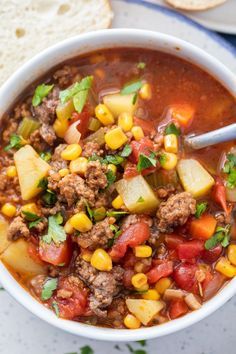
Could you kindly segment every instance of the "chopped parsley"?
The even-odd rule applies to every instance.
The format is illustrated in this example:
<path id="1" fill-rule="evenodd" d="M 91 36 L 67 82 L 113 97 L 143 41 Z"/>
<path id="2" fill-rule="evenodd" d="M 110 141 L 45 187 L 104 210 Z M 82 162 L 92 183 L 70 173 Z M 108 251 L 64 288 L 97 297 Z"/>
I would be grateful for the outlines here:
<path id="1" fill-rule="evenodd" d="M 128 84 L 127 84 L 124 86 L 120 93 L 122 94 L 120 95 L 128 95 L 133 93 L 137 93 L 141 88 L 143 84 L 141 80 L 139 80 L 132 83 Z"/>
<path id="2" fill-rule="evenodd" d="M 118 165 L 122 163 L 123 163 L 124 159 L 122 156 L 116 155 L 107 155 L 105 158 L 105 160 L 109 163 L 116 165 Z"/>
<path id="3" fill-rule="evenodd" d="M 159 157 L 159 161 L 162 167 L 166 162 L 167 160 L 167 155 L 163 153 L 163 155 L 162 153 Z"/>
<path id="4" fill-rule="evenodd" d="M 203 203 L 198 203 L 196 207 L 195 217 L 198 218 L 200 218 L 202 214 L 206 211 L 208 204 L 207 202 L 201 202 Z"/>
<path id="5" fill-rule="evenodd" d="M 236 186 L 236 155 L 230 153 L 228 154 L 227 155 L 227 160 L 223 168 L 223 172 L 227 174 L 227 187 L 231 189 L 235 188 Z"/>
<path id="6" fill-rule="evenodd" d="M 80 348 L 80 354 L 94 354 L 94 352 L 92 348 L 90 346 L 86 345 L 86 346 Z"/>
<path id="7" fill-rule="evenodd" d="M 170 125 L 169 123 L 165 129 L 164 134 L 164 135 L 175 134 L 173 135 L 179 136 L 181 133 L 180 127 L 179 129 L 174 123 L 170 123 Z"/>
<path id="8" fill-rule="evenodd" d="M 90 207 L 87 201 L 85 200 L 84 199 L 84 203 L 86 207 L 87 212 L 91 220 L 93 220 L 94 214 L 94 212 Z"/>
<path id="9" fill-rule="evenodd" d="M 59 314 L 59 309 L 58 305 L 56 301 L 53 301 L 52 304 L 52 308 L 54 311 L 57 317 L 59 317 L 59 316 L 60 312 Z"/>
<path id="10" fill-rule="evenodd" d="M 89 90 L 91 88 L 93 81 L 93 76 L 88 76 L 84 78 L 79 82 L 76 82 L 74 85 L 67 89 L 60 92 L 59 97 L 61 101 L 62 104 L 65 104 L 68 100 L 73 99 L 73 103 L 76 111 L 79 113 L 81 113 L 83 109 L 86 102 Z"/>
<path id="11" fill-rule="evenodd" d="M 33 221 L 28 224 L 29 229 L 36 227 L 42 220 L 43 222 L 43 218 L 40 218 L 39 216 L 39 218 Z"/>
<path id="12" fill-rule="evenodd" d="M 132 152 L 132 147 L 128 144 L 126 144 L 123 149 L 121 153 L 120 154 L 121 157 L 126 157 L 130 156 L 130 155 Z"/>
<path id="13" fill-rule="evenodd" d="M 30 221 L 28 225 L 29 229 L 30 229 L 38 225 L 38 224 L 44 219 L 40 217 L 36 214 L 30 212 L 24 211 L 21 212 L 24 214 L 26 220 L 29 221 Z"/>
<path id="14" fill-rule="evenodd" d="M 114 171 L 108 170 L 106 174 L 107 181 L 108 183 L 106 188 L 108 188 L 115 182 L 116 178 L 116 175 L 112 172 Z"/>
<path id="15" fill-rule="evenodd" d="M 45 204 L 45 205 L 50 206 L 54 205 L 56 203 L 57 199 L 57 197 L 55 193 L 48 189 L 47 189 L 45 193 L 43 194 L 42 199 Z"/>
<path id="16" fill-rule="evenodd" d="M 43 188 L 41 189 L 46 190 L 48 185 L 48 181 L 46 177 L 45 177 L 41 179 L 40 180 L 37 187 L 39 188 Z"/>
<path id="17" fill-rule="evenodd" d="M 9 143 L 4 149 L 5 151 L 9 151 L 9 150 L 14 148 L 15 149 L 19 149 L 23 146 L 23 142 L 21 136 L 20 136 L 16 134 L 12 134 L 10 138 L 10 142 Z"/>
<path id="18" fill-rule="evenodd" d="M 110 248 L 112 247 L 115 241 L 120 235 L 122 232 L 122 231 L 121 229 L 120 231 L 118 227 L 114 225 L 110 225 L 110 228 L 114 234 L 114 237 L 108 240 L 107 247 Z"/>
<path id="19" fill-rule="evenodd" d="M 120 217 L 127 214 L 129 213 L 125 211 L 107 211 L 107 216 L 112 217 Z"/>
<path id="20" fill-rule="evenodd" d="M 209 239 L 205 242 L 205 249 L 209 250 L 213 248 L 219 244 L 221 244 L 224 248 L 228 246 L 229 245 L 230 237 L 230 225 L 226 225 L 226 227 L 217 227 L 215 234 Z"/>
<path id="21" fill-rule="evenodd" d="M 140 196 L 137 201 L 137 203 L 140 203 L 144 202 L 144 198 L 141 196 Z"/>
<path id="22" fill-rule="evenodd" d="M 44 84 L 38 85 L 34 93 L 34 95 L 32 99 L 32 105 L 35 107 L 41 104 L 42 100 L 46 97 L 53 88 L 54 87 L 53 83 L 52 85 L 47 85 L 43 83 Z"/>
<path id="23" fill-rule="evenodd" d="M 43 160 L 47 162 L 50 161 L 52 156 L 50 152 L 42 152 L 41 151 L 40 156 Z"/>
<path id="24" fill-rule="evenodd" d="M 157 161 L 154 153 L 150 153 L 149 157 L 143 154 L 140 154 L 139 157 L 137 167 L 137 171 L 140 172 L 145 169 L 151 167 L 156 167 Z"/>
<path id="25" fill-rule="evenodd" d="M 50 299 L 53 293 L 53 291 L 57 289 L 58 281 L 58 279 L 56 278 L 47 278 L 43 285 L 43 288 L 41 294 L 41 298 L 44 302 L 45 301 L 49 299 Z"/>
<path id="26" fill-rule="evenodd" d="M 146 65 L 146 63 L 144 62 L 140 62 L 137 64 L 137 68 L 140 69 L 145 69 Z"/>
<path id="27" fill-rule="evenodd" d="M 48 219 L 48 231 L 47 235 L 43 236 L 43 238 L 42 238 L 44 242 L 49 244 L 52 242 L 54 242 L 56 244 L 58 244 L 65 241 L 66 239 L 66 234 L 63 227 L 61 225 L 63 222 L 63 218 L 61 214 L 59 212 L 58 214 L 51 216 Z"/>

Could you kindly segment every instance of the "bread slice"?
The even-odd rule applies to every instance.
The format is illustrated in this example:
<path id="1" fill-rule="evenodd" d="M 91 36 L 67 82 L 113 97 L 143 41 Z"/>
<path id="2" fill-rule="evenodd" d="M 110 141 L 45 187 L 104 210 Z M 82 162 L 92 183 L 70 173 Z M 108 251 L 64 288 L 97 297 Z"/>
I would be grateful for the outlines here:
<path id="1" fill-rule="evenodd" d="M 166 0 L 167 3 L 175 7 L 176 8 L 184 10 L 195 11 L 205 10 L 210 8 L 215 7 L 222 4 L 228 0 Z"/>
<path id="2" fill-rule="evenodd" d="M 0 15 L 0 40 L 1 44 L 0 53 L 0 85 L 23 63 L 39 52 L 61 40 L 89 31 L 108 28 L 110 26 L 113 15 L 110 5 L 109 0 L 1 0 Z"/>

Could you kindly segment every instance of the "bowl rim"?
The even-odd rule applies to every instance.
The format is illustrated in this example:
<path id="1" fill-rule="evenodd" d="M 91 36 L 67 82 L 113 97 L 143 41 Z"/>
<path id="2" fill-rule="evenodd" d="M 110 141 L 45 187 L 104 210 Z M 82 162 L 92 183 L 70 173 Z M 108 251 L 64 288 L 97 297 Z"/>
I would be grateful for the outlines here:
<path id="1" fill-rule="evenodd" d="M 0 264 L 0 280 L 5 289 L 22 305 L 38 317 L 50 324 L 67 332 L 92 339 L 111 341 L 132 341 L 155 338 L 176 332 L 198 322 L 218 309 L 236 293 L 236 278 L 229 281 L 213 298 L 208 301 L 198 310 L 190 313 L 182 317 L 157 326 L 142 328 L 136 330 L 103 328 L 84 324 L 79 322 L 64 320 L 56 317 L 54 313 L 31 296 L 15 279 L 1 261 Z M 172 36 L 152 31 L 133 29 L 110 29 L 108 30 L 101 30 L 80 35 L 67 39 L 53 46 L 46 49 L 29 60 L 20 68 L 4 83 L 0 89 L 0 97 L 7 100 L 13 104 L 17 96 L 17 89 L 13 90 L 19 81 L 21 86 L 26 86 L 24 79 L 28 77 L 29 83 L 33 81 L 30 76 L 31 70 L 35 72 L 35 66 L 40 64 L 45 67 L 45 72 L 51 69 L 47 67 L 49 58 L 57 58 L 57 56 L 62 56 L 61 52 L 78 45 L 95 41 L 94 47 L 99 47 L 96 41 L 101 41 L 105 39 L 115 40 L 121 37 L 124 39 L 128 36 L 130 41 L 139 38 L 149 41 L 155 46 L 158 41 L 162 41 L 163 45 L 166 43 L 166 51 L 178 47 L 184 52 L 183 56 L 180 51 L 176 52 L 176 56 L 182 57 L 186 60 L 192 57 L 196 58 L 197 65 L 215 77 L 236 97 L 236 78 L 232 72 L 216 59 L 212 57 L 201 49 L 187 42 Z M 124 43 L 125 47 L 143 47 L 143 45 L 135 45 Z M 0 117 L 4 114 L 6 110 L 0 107 Z M 100 48 L 110 48 L 110 45 L 101 45 Z M 15 96 L 14 100 L 7 97 Z M 38 77 L 43 74 L 40 71 L 40 75 L 34 74 Z M 90 53 L 89 46 L 87 52 Z M 10 107 L 9 102 L 6 106 Z M 70 56 L 72 59 L 75 55 Z M 60 59 L 59 62 L 65 61 Z M 11 92 L 10 96 L 7 92 Z"/>

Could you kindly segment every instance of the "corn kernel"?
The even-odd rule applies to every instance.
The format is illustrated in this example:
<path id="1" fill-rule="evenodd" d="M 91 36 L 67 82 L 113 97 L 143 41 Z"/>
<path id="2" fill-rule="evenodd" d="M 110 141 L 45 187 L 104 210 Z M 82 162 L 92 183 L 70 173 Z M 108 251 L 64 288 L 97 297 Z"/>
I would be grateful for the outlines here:
<path id="1" fill-rule="evenodd" d="M 136 329 L 140 328 L 141 324 L 140 320 L 133 315 L 131 314 L 129 314 L 125 316 L 124 321 L 124 325 L 129 329 Z"/>
<path id="2" fill-rule="evenodd" d="M 21 208 L 21 212 L 23 217 L 25 216 L 23 212 L 30 213 L 34 214 L 39 215 L 39 210 L 36 204 L 34 203 L 30 203 L 23 205 Z"/>
<path id="3" fill-rule="evenodd" d="M 112 205 L 114 209 L 120 209 L 124 204 L 124 202 L 121 196 L 119 195 L 112 201 Z"/>
<path id="4" fill-rule="evenodd" d="M 124 112 L 120 114 L 118 118 L 118 126 L 120 127 L 126 132 L 130 131 L 133 126 L 133 118 L 131 114 L 126 112 Z"/>
<path id="5" fill-rule="evenodd" d="M 161 279 L 156 283 L 155 288 L 158 292 L 160 294 L 164 294 L 167 289 L 170 288 L 170 287 L 172 283 L 170 279 L 166 277 Z"/>
<path id="6" fill-rule="evenodd" d="M 236 244 L 231 244 L 230 246 L 229 244 L 228 251 L 228 258 L 232 265 L 233 264 L 235 267 L 236 265 Z"/>
<path id="7" fill-rule="evenodd" d="M 84 250 L 81 255 L 81 257 L 84 261 L 89 262 L 91 261 L 92 256 L 92 252 L 88 251 L 89 250 Z"/>
<path id="8" fill-rule="evenodd" d="M 112 164 L 108 164 L 107 166 L 108 170 L 112 171 L 114 175 L 116 175 L 117 169 L 116 165 Z"/>
<path id="9" fill-rule="evenodd" d="M 98 270 L 103 271 L 110 271 L 112 268 L 112 262 L 111 258 L 107 252 L 105 250 L 101 249 L 96 249 L 91 258 L 91 265 Z"/>
<path id="10" fill-rule="evenodd" d="M 178 151 L 178 140 L 176 135 L 174 134 L 169 134 L 165 136 L 164 137 L 164 147 L 166 152 L 173 153 L 177 153 Z"/>
<path id="11" fill-rule="evenodd" d="M 175 168 L 177 164 L 177 155 L 173 153 L 165 153 L 161 155 L 161 159 L 160 162 L 163 169 L 167 170 L 171 170 Z"/>
<path id="12" fill-rule="evenodd" d="M 126 143 L 128 139 L 120 127 L 118 127 L 108 131 L 105 135 L 105 141 L 109 148 L 113 150 L 115 150 L 119 148 Z"/>
<path id="13" fill-rule="evenodd" d="M 61 177 L 64 177 L 69 174 L 70 170 L 69 172 L 69 169 L 65 168 L 61 169 L 58 171 L 58 172 Z"/>
<path id="14" fill-rule="evenodd" d="M 1 211 L 5 216 L 11 217 L 15 216 L 16 212 L 16 208 L 13 204 L 9 203 L 6 203 L 2 206 Z"/>
<path id="15" fill-rule="evenodd" d="M 151 256 L 152 254 L 152 248 L 150 246 L 146 245 L 139 245 L 141 246 L 136 246 L 134 249 L 135 256 L 141 258 L 146 258 Z"/>
<path id="16" fill-rule="evenodd" d="M 133 129 L 132 127 L 131 131 L 135 140 L 137 141 L 141 140 L 144 136 L 144 134 L 143 129 L 139 126 L 133 126 Z"/>
<path id="17" fill-rule="evenodd" d="M 93 226 L 91 221 L 85 213 L 81 212 L 72 216 L 69 220 L 70 223 L 73 228 L 81 232 L 86 232 L 90 230 L 91 230 L 92 226 Z"/>
<path id="18" fill-rule="evenodd" d="M 145 83 L 145 85 L 144 83 L 139 91 L 139 95 L 141 99 L 146 100 L 150 100 L 152 97 L 152 92 L 151 85 L 149 83 Z"/>
<path id="19" fill-rule="evenodd" d="M 9 166 L 7 169 L 6 173 L 8 177 L 12 178 L 17 176 L 17 171 L 15 166 Z"/>
<path id="20" fill-rule="evenodd" d="M 146 290 L 148 291 L 142 295 L 142 298 L 146 300 L 159 300 L 160 298 L 160 294 L 156 291 L 158 290 L 152 289 L 148 289 L 150 290 Z"/>
<path id="21" fill-rule="evenodd" d="M 81 154 L 82 153 L 82 149 L 80 145 L 78 144 L 69 144 L 61 153 L 61 157 L 65 160 L 74 160 L 78 158 Z"/>
<path id="22" fill-rule="evenodd" d="M 106 126 L 107 125 L 114 124 L 115 121 L 113 115 L 107 107 L 107 106 L 103 104 L 100 104 L 95 107 L 95 114 L 98 119 L 102 124 Z"/>
<path id="23" fill-rule="evenodd" d="M 148 283 L 144 285 L 137 289 L 138 291 L 143 292 L 147 291 L 149 288 L 149 284 Z"/>
<path id="24" fill-rule="evenodd" d="M 236 267 L 230 264 L 229 260 L 224 257 L 221 257 L 217 263 L 215 267 L 216 270 L 227 277 L 230 278 L 234 277 L 236 274 Z"/>
<path id="25" fill-rule="evenodd" d="M 94 217 L 95 221 L 99 221 L 104 219 L 106 215 L 106 209 L 103 207 L 98 207 L 100 208 L 96 208 L 94 211 Z"/>
<path id="26" fill-rule="evenodd" d="M 72 234 L 74 231 L 74 229 L 70 222 L 70 220 L 68 220 L 64 226 L 64 230 L 66 233 L 67 234 Z"/>
<path id="27" fill-rule="evenodd" d="M 62 138 L 64 137 L 66 132 L 69 127 L 69 124 L 67 120 L 64 120 L 62 121 L 58 119 L 56 119 L 53 125 L 53 128 L 55 132 L 58 137 Z"/>
<path id="28" fill-rule="evenodd" d="M 143 273 L 139 273 L 135 274 L 131 279 L 131 282 L 134 287 L 138 289 L 147 284 L 147 276 Z"/>
<path id="29" fill-rule="evenodd" d="M 86 171 L 88 163 L 88 159 L 84 157 L 80 157 L 76 159 L 72 161 L 71 161 L 69 166 L 71 173 L 77 173 L 81 175 L 84 175 Z"/>

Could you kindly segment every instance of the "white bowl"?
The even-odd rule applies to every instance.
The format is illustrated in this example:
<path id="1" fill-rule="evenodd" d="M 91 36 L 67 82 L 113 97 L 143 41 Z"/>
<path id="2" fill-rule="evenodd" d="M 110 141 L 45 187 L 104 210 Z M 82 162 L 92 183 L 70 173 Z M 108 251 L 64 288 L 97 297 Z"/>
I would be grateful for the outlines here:
<path id="1" fill-rule="evenodd" d="M 78 36 L 64 41 L 44 51 L 30 60 L 17 71 L 11 77 L 0 89 L 0 117 L 10 108 L 24 89 L 31 83 L 56 65 L 68 59 L 75 57 L 79 55 L 106 48 L 125 47 L 136 47 L 153 49 L 165 52 L 177 56 L 193 63 L 205 70 L 220 82 L 236 97 L 236 78 L 225 66 L 202 50 L 186 42 L 171 36 L 149 31 L 129 29 L 113 29 L 94 32 Z M 169 334 L 177 331 L 193 324 L 204 318 L 215 311 L 233 296 L 236 292 L 236 278 L 232 280 L 214 297 L 203 305 L 199 310 L 190 313 L 180 318 L 161 325 L 148 328 L 142 328 L 135 330 L 122 330 L 98 327 L 88 325 L 77 322 L 60 319 L 51 311 L 38 302 L 26 291 L 17 282 L 0 261 L 0 280 L 5 289 L 20 303 L 38 317 L 55 326 L 65 331 L 78 335 L 98 340 L 117 341 L 131 341 L 154 338 Z"/>

